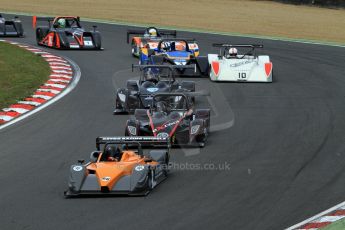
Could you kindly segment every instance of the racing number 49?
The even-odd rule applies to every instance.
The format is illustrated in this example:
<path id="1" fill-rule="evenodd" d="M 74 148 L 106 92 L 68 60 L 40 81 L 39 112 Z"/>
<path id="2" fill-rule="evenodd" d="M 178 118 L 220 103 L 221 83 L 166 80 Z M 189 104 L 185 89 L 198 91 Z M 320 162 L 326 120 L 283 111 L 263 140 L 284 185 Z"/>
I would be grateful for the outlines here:
<path id="1" fill-rule="evenodd" d="M 238 74 L 238 78 L 241 79 L 246 79 L 246 73 L 244 72 L 241 73 L 240 71 Z"/>

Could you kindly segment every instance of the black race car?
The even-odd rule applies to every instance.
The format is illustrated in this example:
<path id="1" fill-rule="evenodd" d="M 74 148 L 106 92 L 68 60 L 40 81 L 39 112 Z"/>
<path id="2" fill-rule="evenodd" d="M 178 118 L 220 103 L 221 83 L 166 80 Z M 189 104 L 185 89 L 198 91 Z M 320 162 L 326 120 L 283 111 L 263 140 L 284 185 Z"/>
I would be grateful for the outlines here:
<path id="1" fill-rule="evenodd" d="M 24 36 L 24 32 L 21 20 L 16 16 L 11 20 L 6 20 L 0 13 L 0 37 L 20 37 Z"/>
<path id="2" fill-rule="evenodd" d="M 125 135 L 128 136 L 152 136 L 160 138 L 170 138 L 171 144 L 174 145 L 186 145 L 204 147 L 209 134 L 210 124 L 210 109 L 194 109 L 192 104 L 188 97 L 182 93 L 160 93 L 153 96 L 152 105 L 150 109 L 136 109 L 135 111 L 134 118 L 129 119 L 126 124 Z"/>
<path id="3" fill-rule="evenodd" d="M 209 67 L 208 58 L 207 56 L 199 56 L 199 49 L 198 45 L 194 39 L 172 38 L 167 38 L 160 40 L 156 48 L 153 49 L 147 46 L 141 49 L 140 56 L 140 64 L 153 64 L 157 65 L 162 64 L 174 65 L 177 66 L 182 67 L 186 65 L 196 65 L 196 71 L 192 71 L 187 69 L 176 69 L 180 76 L 208 76 Z"/>
<path id="4" fill-rule="evenodd" d="M 100 33 L 96 30 L 96 26 L 94 26 L 93 31 L 87 31 L 81 26 L 79 17 L 68 16 L 50 17 L 39 17 L 33 16 L 33 25 L 36 30 L 36 36 L 37 44 L 40 45 L 60 49 L 102 49 L 101 42 L 101 37 Z M 38 21 L 44 21 L 48 22 L 48 26 L 36 26 Z"/>
<path id="5" fill-rule="evenodd" d="M 119 88 L 116 93 L 115 106 L 114 114 L 129 113 L 133 113 L 135 109 L 142 108 L 142 109 L 147 108 L 151 105 L 153 96 L 155 94 L 163 92 L 179 92 L 190 93 L 195 92 L 195 81 L 179 81 L 175 79 L 174 71 L 176 67 L 167 65 L 137 65 L 131 67 L 139 68 L 141 71 L 140 80 L 127 80 L 127 84 L 126 88 Z M 195 66 L 191 65 L 189 66 L 177 67 L 180 69 L 190 69 L 194 70 Z M 190 95 L 192 102 L 194 102 L 194 96 Z"/>

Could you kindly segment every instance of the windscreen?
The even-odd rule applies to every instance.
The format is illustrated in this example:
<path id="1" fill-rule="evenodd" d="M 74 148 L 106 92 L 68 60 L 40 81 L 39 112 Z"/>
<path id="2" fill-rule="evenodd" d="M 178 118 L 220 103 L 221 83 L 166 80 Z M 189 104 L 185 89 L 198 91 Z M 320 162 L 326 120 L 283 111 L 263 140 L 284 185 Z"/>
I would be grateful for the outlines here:
<path id="1" fill-rule="evenodd" d="M 143 79 L 145 80 L 149 80 L 154 79 L 158 81 L 163 80 L 168 80 L 170 81 L 172 74 L 172 70 L 169 68 L 168 68 L 150 67 L 148 68 L 144 68 L 142 71 Z"/>
<path id="2" fill-rule="evenodd" d="M 165 102 L 166 108 L 167 106 L 167 111 L 184 111 L 188 110 L 187 98 L 185 96 L 179 95 L 158 95 L 154 97 L 154 108 L 156 108 L 158 102 Z"/>
<path id="3" fill-rule="evenodd" d="M 187 51 L 187 43 L 184 41 L 183 40 L 179 41 L 174 40 L 168 41 L 170 40 L 163 40 L 160 45 L 160 49 L 167 52 L 178 51 Z"/>

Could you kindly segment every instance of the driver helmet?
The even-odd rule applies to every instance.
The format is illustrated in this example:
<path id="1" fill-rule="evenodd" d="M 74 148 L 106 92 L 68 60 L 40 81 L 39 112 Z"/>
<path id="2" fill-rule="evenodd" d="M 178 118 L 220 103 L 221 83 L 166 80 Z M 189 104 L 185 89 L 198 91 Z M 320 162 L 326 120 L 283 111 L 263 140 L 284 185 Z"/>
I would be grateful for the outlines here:
<path id="1" fill-rule="evenodd" d="M 148 81 L 154 82 L 158 82 L 159 80 L 157 76 L 151 71 L 153 70 L 147 70 L 145 74 L 145 79 Z"/>
<path id="2" fill-rule="evenodd" d="M 107 146 L 104 152 L 106 160 L 105 158 L 105 160 L 110 161 L 120 161 L 122 156 L 122 151 L 120 149 L 117 145 L 111 145 Z"/>
<path id="3" fill-rule="evenodd" d="M 170 51 L 171 45 L 171 43 L 167 41 L 163 42 L 162 43 L 162 49 L 166 51 Z"/>
<path id="4" fill-rule="evenodd" d="M 160 101 L 161 102 L 157 102 L 156 106 L 156 110 L 157 112 L 166 113 L 167 112 L 167 108 L 164 102 Z"/>
<path id="5" fill-rule="evenodd" d="M 65 28 L 66 24 L 66 20 L 64 18 L 60 18 L 59 20 L 58 18 L 57 24 L 58 22 L 58 27 L 61 28 Z"/>
<path id="6" fill-rule="evenodd" d="M 235 57 L 236 57 L 238 52 L 236 48 L 230 48 L 229 51 L 229 55 Z"/>
<path id="7" fill-rule="evenodd" d="M 148 31 L 148 35 L 151 37 L 157 37 L 157 30 L 153 28 L 150 28 Z"/>

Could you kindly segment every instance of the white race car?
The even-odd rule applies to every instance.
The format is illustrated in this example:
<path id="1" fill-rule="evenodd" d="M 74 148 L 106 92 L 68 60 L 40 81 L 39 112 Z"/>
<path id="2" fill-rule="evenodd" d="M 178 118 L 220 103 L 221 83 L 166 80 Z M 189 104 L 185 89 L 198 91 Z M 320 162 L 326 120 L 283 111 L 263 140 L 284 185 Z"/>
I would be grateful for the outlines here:
<path id="1" fill-rule="evenodd" d="M 263 48 L 263 45 L 242 45 L 220 44 L 213 44 L 213 47 L 220 47 L 220 54 L 208 54 L 208 60 L 210 67 L 209 74 L 211 81 L 227 81 L 250 82 L 272 82 L 273 72 L 273 66 L 268 55 L 263 55 L 257 56 L 255 53 L 255 48 Z M 237 54 L 237 48 L 249 49 L 250 50 L 243 54 Z"/>

